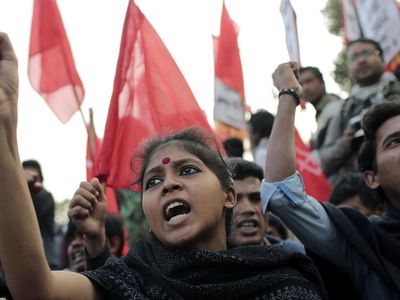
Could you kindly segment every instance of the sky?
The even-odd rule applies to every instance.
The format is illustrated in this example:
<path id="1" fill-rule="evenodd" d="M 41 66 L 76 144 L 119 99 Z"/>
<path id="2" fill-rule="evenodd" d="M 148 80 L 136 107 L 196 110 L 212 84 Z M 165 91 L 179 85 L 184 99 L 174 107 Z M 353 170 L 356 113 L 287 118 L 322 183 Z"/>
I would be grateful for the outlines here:
<path id="1" fill-rule="evenodd" d="M 85 180 L 86 131 L 81 114 L 77 113 L 65 126 L 55 116 L 44 101 L 32 88 L 27 77 L 29 45 L 33 1 L 23 0 L 1 0 L 0 5 L 0 29 L 9 35 L 19 60 L 19 73 L 20 77 L 18 139 L 21 159 L 37 159 L 42 165 L 45 187 L 52 192 L 56 202 L 71 198 L 81 181 Z M 93 108 L 96 130 L 99 136 L 103 135 L 111 95 L 123 24 L 128 0 L 57 0 L 58 5 L 70 43 L 78 72 L 82 80 L 86 93 L 82 109 L 84 117 L 87 121 L 89 107 Z M 214 0 L 136 0 L 137 4 L 158 32 L 180 68 L 201 107 L 212 121 L 214 86 L 213 52 L 211 34 L 218 35 L 222 1 Z M 280 0 L 225 0 L 228 11 L 240 29 L 239 42 L 244 78 L 246 100 L 254 112 L 261 108 L 275 112 L 277 103 L 275 91 L 272 84 L 271 74 L 279 63 L 288 61 L 283 23 L 279 10 Z M 342 39 L 328 33 L 321 9 L 326 5 L 326 0 L 291 0 L 297 16 L 301 61 L 303 66 L 318 66 L 324 75 L 328 92 L 342 93 L 331 77 L 335 57 L 342 47 Z M 296 124 L 306 138 L 315 127 L 312 107 L 308 106 L 307 110 L 298 114 Z"/>

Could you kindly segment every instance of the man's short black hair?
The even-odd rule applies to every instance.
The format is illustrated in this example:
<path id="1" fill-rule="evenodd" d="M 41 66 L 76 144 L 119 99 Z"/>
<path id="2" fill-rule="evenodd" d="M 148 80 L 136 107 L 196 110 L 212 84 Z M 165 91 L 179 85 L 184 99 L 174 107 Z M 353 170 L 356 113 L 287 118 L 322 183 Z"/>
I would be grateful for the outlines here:
<path id="1" fill-rule="evenodd" d="M 320 71 L 317 67 L 313 67 L 309 66 L 308 67 L 304 67 L 300 68 L 299 73 L 301 74 L 308 71 L 313 73 L 318 80 L 324 84 L 325 84 L 322 73 Z"/>
<path id="2" fill-rule="evenodd" d="M 269 137 L 271 133 L 274 120 L 274 116 L 272 114 L 265 110 L 258 110 L 256 113 L 252 114 L 250 119 L 249 121 L 253 133 L 258 133 L 260 136 L 265 137 Z"/>
<path id="3" fill-rule="evenodd" d="M 364 116 L 362 122 L 363 129 L 365 134 L 365 137 L 359 153 L 359 164 L 361 172 L 368 171 L 372 171 L 377 172 L 376 151 L 377 144 L 376 137 L 376 133 L 380 126 L 389 119 L 398 115 L 400 115 L 400 96 L 394 96 L 389 98 L 385 101 L 381 103 L 371 106 Z"/>
<path id="4" fill-rule="evenodd" d="M 116 250 L 115 255 L 118 257 L 122 256 L 122 252 L 124 245 L 125 238 L 124 237 L 123 223 L 121 218 L 119 216 L 112 214 L 108 213 L 105 222 L 105 227 L 106 235 L 108 239 L 112 238 L 114 236 L 118 236 L 121 242 L 118 249 Z"/>
<path id="5" fill-rule="evenodd" d="M 43 177 L 41 166 L 37 160 L 26 160 L 22 162 L 23 169 L 24 168 L 31 168 L 35 169 L 38 173 L 40 182 L 43 182 L 44 178 Z"/>
<path id="6" fill-rule="evenodd" d="M 366 184 L 361 173 L 353 173 L 347 175 L 343 177 L 337 182 L 333 188 L 330 198 L 330 202 L 335 205 L 339 205 L 350 198 L 357 196 L 361 199 L 360 200 L 364 206 L 372 210 L 376 210 L 380 208 L 381 204 L 377 194 L 369 187 Z"/>
<path id="7" fill-rule="evenodd" d="M 371 39 L 365 38 L 359 38 L 354 40 L 353 40 L 348 43 L 347 47 L 347 51 L 353 44 L 358 43 L 365 43 L 373 45 L 379 52 L 379 56 L 383 59 L 383 50 L 379 43 L 376 41 Z"/>
<path id="8" fill-rule="evenodd" d="M 288 239 L 288 233 L 287 229 L 283 223 L 280 219 L 280 218 L 273 214 L 269 212 L 268 215 L 268 226 L 270 227 L 274 227 L 277 231 L 279 234 L 281 239 L 284 240 Z"/>
<path id="9" fill-rule="evenodd" d="M 106 236 L 109 240 L 114 236 L 118 236 L 121 242 L 119 247 L 115 253 L 115 256 L 120 257 L 122 256 L 122 252 L 124 245 L 125 240 L 122 220 L 119 216 L 112 214 L 108 213 L 106 217 L 105 224 L 105 230 Z M 67 230 L 65 236 L 66 248 L 72 242 L 75 237 L 79 234 L 75 225 L 70 221 L 67 226 Z"/>
<path id="10" fill-rule="evenodd" d="M 255 177 L 262 181 L 264 177 L 263 170 L 260 166 L 253 162 L 248 161 L 244 159 L 236 157 L 231 157 L 233 158 L 228 158 L 226 159 L 226 163 L 230 172 L 231 172 L 233 180 L 242 180 L 248 177 Z"/>
<path id="11" fill-rule="evenodd" d="M 377 146 L 376 133 L 380 126 L 390 118 L 400 115 L 400 96 L 392 96 L 383 102 L 372 106 L 369 109 L 365 114 L 363 118 L 364 141 L 363 142 L 360 149 L 358 158 L 359 166 L 361 172 L 370 171 L 377 173 L 377 167 L 376 150 Z M 388 200 L 382 189 L 378 187 L 377 191 L 381 199 Z"/>
<path id="12" fill-rule="evenodd" d="M 240 139 L 235 137 L 231 137 L 231 138 L 226 139 L 223 143 L 224 148 L 227 153 L 228 156 L 231 157 L 243 157 L 244 150 L 243 141 Z"/>

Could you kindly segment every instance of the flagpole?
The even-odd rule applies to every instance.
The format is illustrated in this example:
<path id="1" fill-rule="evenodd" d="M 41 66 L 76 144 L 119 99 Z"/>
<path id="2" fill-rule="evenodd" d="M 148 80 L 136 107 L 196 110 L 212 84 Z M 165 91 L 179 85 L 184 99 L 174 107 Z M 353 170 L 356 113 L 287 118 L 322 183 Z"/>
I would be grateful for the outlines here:
<path id="1" fill-rule="evenodd" d="M 91 159 L 94 164 L 95 160 L 95 133 L 94 126 L 93 109 L 91 108 L 89 108 L 89 126 L 86 126 L 88 134 L 89 145 L 90 155 Z M 81 110 L 81 108 L 80 110 L 83 116 L 83 114 Z"/>
<path id="2" fill-rule="evenodd" d="M 89 130 L 86 128 L 86 123 L 87 125 L 85 117 L 82 110 L 80 106 L 79 105 L 79 110 L 81 117 L 82 120 L 87 131 Z"/>
<path id="3" fill-rule="evenodd" d="M 93 168 L 96 164 L 96 158 L 97 138 L 94 123 L 94 115 L 93 108 L 89 108 L 89 123 L 87 127 L 86 125 L 88 136 L 88 142 L 90 159 L 93 164 Z M 101 176 L 100 175 L 93 172 L 93 174 L 92 172 L 93 177 L 97 177 L 99 179 L 105 193 L 107 187 L 105 177 Z"/>
<path id="4" fill-rule="evenodd" d="M 78 99 L 78 95 L 76 91 L 75 86 L 73 86 L 73 90 L 76 102 L 78 106 L 79 112 L 80 112 L 81 118 L 88 133 L 89 135 L 89 132 L 87 128 L 87 123 L 83 112 L 81 108 L 81 103 L 79 103 Z"/>
<path id="5" fill-rule="evenodd" d="M 351 3 L 353 7 L 355 14 L 356 19 L 358 27 L 359 27 L 360 34 L 360 38 L 364 38 L 364 34 L 363 29 L 361 25 L 360 17 L 359 16 L 356 5 L 354 0 L 352 1 L 351 2 Z"/>

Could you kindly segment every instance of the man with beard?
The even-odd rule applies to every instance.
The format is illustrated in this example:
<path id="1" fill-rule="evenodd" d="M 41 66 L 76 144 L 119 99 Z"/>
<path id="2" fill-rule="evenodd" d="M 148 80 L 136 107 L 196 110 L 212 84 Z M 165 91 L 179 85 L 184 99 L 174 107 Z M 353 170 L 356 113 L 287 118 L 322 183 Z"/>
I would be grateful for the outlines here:
<path id="1" fill-rule="evenodd" d="M 352 78 L 356 83 L 350 92 L 350 96 L 344 103 L 339 114 L 332 119 L 328 127 L 326 137 L 323 145 L 319 150 L 319 156 L 321 161 L 321 165 L 326 175 L 330 177 L 331 182 L 336 182 L 337 177 L 358 170 L 357 157 L 357 153 L 362 140 L 363 134 L 361 127 L 361 118 L 365 110 L 372 105 L 379 103 L 393 95 L 400 95 L 400 83 L 396 77 L 391 73 L 384 72 L 385 66 L 382 49 L 378 43 L 369 39 L 362 38 L 349 42 L 347 49 L 347 62 L 349 73 Z"/>

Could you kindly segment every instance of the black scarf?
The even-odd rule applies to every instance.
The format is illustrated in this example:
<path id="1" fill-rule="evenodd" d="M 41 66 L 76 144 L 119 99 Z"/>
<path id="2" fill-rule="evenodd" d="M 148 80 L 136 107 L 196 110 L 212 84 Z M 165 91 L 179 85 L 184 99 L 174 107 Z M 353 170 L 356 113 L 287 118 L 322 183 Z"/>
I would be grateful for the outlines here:
<path id="1" fill-rule="evenodd" d="M 138 243 L 124 259 L 110 258 L 104 266 L 94 271 L 83 273 L 93 281 L 107 299 L 234 299 L 326 299 L 325 294 L 320 277 L 310 259 L 299 253 L 288 253 L 279 248 L 260 246 L 253 246 L 239 247 L 218 252 L 172 249 L 165 246 L 154 237 L 150 237 L 148 241 Z"/>
<path id="2" fill-rule="evenodd" d="M 344 207 L 339 209 L 326 203 L 324 207 L 331 219 L 346 238 L 353 246 L 368 265 L 372 269 L 390 286 L 400 292 L 400 257 L 399 253 L 400 249 L 400 210 L 392 206 L 388 203 L 386 207 L 386 213 L 383 217 L 373 216 L 369 220 L 356 210 Z"/>

